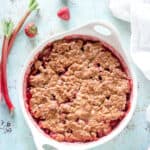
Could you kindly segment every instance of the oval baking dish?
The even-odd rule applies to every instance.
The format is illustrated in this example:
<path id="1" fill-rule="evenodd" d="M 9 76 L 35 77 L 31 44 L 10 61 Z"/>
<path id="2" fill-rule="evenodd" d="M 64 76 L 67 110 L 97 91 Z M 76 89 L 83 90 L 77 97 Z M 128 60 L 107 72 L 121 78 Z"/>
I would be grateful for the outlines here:
<path id="1" fill-rule="evenodd" d="M 60 149 L 67 150 L 74 149 L 82 150 L 91 148 L 101 144 L 103 144 L 113 138 L 123 130 L 128 123 L 132 116 L 135 108 L 136 102 L 137 89 L 136 82 L 136 78 L 134 74 L 131 66 L 129 63 L 128 58 L 125 54 L 121 45 L 118 34 L 115 28 L 111 25 L 107 23 L 96 21 L 98 22 L 93 22 L 88 24 L 64 33 L 55 35 L 49 38 L 37 47 L 30 56 L 27 61 L 24 65 L 19 84 L 20 98 L 20 102 L 23 113 L 23 114 L 28 125 L 31 130 L 33 137 L 34 140 L 38 150 L 42 150 L 44 145 L 48 145 L 56 149 Z M 30 68 L 32 64 L 35 59 L 43 49 L 49 43 L 62 39 L 78 39 L 78 38 L 86 40 L 99 41 L 103 43 L 103 45 L 110 49 L 113 54 L 118 58 L 123 66 L 126 73 L 130 79 L 130 84 L 131 88 L 130 95 L 130 104 L 127 111 L 125 116 L 119 123 L 111 132 L 104 136 L 94 141 L 86 142 L 75 142 L 71 143 L 67 142 L 59 142 L 55 140 L 43 132 L 33 118 L 29 111 L 28 105 L 26 101 L 26 94 L 25 90 L 26 86 L 27 78 Z"/>

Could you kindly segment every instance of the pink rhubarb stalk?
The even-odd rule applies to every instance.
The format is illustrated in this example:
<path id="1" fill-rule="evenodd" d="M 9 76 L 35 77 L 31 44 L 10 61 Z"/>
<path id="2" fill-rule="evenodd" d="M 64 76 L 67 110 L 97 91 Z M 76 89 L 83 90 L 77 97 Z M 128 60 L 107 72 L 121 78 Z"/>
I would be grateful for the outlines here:
<path id="1" fill-rule="evenodd" d="M 5 100 L 6 104 L 8 108 L 11 113 L 14 111 L 14 106 L 11 101 L 8 90 L 7 79 L 7 59 L 10 51 L 13 45 L 18 33 L 20 30 L 22 26 L 27 18 L 31 13 L 33 10 L 37 9 L 38 5 L 37 1 L 35 0 L 30 0 L 28 9 L 17 25 L 13 31 L 13 23 L 11 21 L 5 22 L 4 23 L 4 38 L 2 50 L 2 55 L 0 71 L 1 75 L 0 83 L 1 89 L 0 94 L 0 98 L 2 97 L 2 93 Z"/>
<path id="2" fill-rule="evenodd" d="M 23 25 L 27 18 L 31 13 L 33 11 L 37 9 L 38 8 L 38 4 L 36 0 L 30 0 L 29 4 L 28 9 L 25 13 L 23 17 L 21 19 L 18 24 L 15 28 L 13 32 L 9 42 L 8 53 L 8 55 L 10 51 L 16 38 L 18 33 Z"/>
<path id="3" fill-rule="evenodd" d="M 7 79 L 7 57 L 8 59 L 7 54 L 8 46 L 11 34 L 12 34 L 13 27 L 13 23 L 10 21 L 6 22 L 4 22 L 4 37 L 3 44 L 2 55 L 1 62 L 2 60 L 1 65 L 1 72 L 2 86 L 3 96 L 5 100 L 7 106 L 11 114 L 12 112 L 13 114 L 14 107 L 12 103 L 8 92 Z"/>
<path id="4" fill-rule="evenodd" d="M 1 67 L 1 61 L 0 64 L 0 102 L 2 98 L 2 80 Z M 2 49 L 3 49 L 3 48 L 2 47 Z"/>

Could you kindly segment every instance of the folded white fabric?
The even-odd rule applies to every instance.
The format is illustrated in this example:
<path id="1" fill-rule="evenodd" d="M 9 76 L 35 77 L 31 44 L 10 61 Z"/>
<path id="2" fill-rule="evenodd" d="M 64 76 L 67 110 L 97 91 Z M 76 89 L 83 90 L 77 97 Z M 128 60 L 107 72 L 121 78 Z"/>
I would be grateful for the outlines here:
<path id="1" fill-rule="evenodd" d="M 131 44 L 130 48 L 131 52 L 131 55 L 135 64 L 139 67 L 146 77 L 150 80 L 150 0 L 110 0 L 109 7 L 113 14 L 115 16 L 120 19 L 127 21 L 129 21 L 131 24 Z"/>

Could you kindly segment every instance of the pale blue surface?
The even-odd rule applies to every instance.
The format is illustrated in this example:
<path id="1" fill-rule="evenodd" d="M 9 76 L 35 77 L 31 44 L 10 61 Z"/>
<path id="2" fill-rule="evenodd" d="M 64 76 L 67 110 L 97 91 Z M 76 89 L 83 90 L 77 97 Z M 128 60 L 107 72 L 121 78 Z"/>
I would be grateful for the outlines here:
<path id="1" fill-rule="evenodd" d="M 22 31 L 19 34 L 11 52 L 8 63 L 8 75 L 10 95 L 12 100 L 16 107 L 15 112 L 14 118 L 11 118 L 8 113 L 7 109 L 4 103 L 1 103 L 0 108 L 0 121 L 4 119 L 4 122 L 10 121 L 12 124 L 12 133 L 3 133 L 3 129 L 0 129 L 0 150 L 35 150 L 35 147 L 32 138 L 31 134 L 24 120 L 21 110 L 19 106 L 18 97 L 17 83 L 20 73 L 20 71 L 25 60 L 35 46 L 48 35 L 56 33 L 67 30 L 80 25 L 80 24 L 88 22 L 95 19 L 104 20 L 110 22 L 115 25 L 121 34 L 121 40 L 125 49 L 127 53 L 129 53 L 130 31 L 130 26 L 129 24 L 116 19 L 112 16 L 108 8 L 108 1 L 104 0 L 68 0 L 68 5 L 71 11 L 71 20 L 68 22 L 61 21 L 57 18 L 56 13 L 58 9 L 64 5 L 64 1 L 58 0 L 39 0 L 41 10 L 39 15 L 35 15 L 35 12 L 28 20 L 28 22 L 33 20 L 38 24 L 39 33 L 36 38 L 31 40 L 26 37 Z M 125 130 L 121 134 L 111 141 L 104 145 L 98 147 L 92 150 L 146 150 L 150 144 L 150 129 L 147 124 L 145 118 L 145 110 L 150 102 L 150 81 L 146 80 L 142 73 L 133 65 L 131 60 L 131 63 L 135 69 L 139 85 L 138 94 L 137 107 L 134 115 L 131 121 Z M 6 14 L 11 13 L 12 18 L 16 21 L 20 18 L 25 8 L 20 6 L 26 4 L 26 0 L 0 0 L 1 7 L 0 14 L 0 21 Z M 15 9 L 11 8 L 13 7 L 18 7 Z M 1 35 L 0 40 L 3 40 Z"/>

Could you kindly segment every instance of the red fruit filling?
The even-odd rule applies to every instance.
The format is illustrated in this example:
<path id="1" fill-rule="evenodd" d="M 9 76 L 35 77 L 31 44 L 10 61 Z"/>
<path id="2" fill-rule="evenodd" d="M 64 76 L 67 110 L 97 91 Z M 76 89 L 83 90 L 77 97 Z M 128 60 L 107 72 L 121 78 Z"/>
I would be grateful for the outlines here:
<path id="1" fill-rule="evenodd" d="M 94 141 L 110 133 L 120 122 L 125 116 L 129 108 L 130 100 L 131 86 L 128 74 L 126 72 L 122 64 L 109 48 L 99 41 L 94 41 L 78 39 L 67 40 L 63 39 L 54 42 L 44 48 L 33 62 L 27 77 L 26 95 L 27 103 L 30 112 L 32 116 L 39 125 L 42 130 L 52 138 L 58 141 L 75 142 L 85 142 Z"/>

